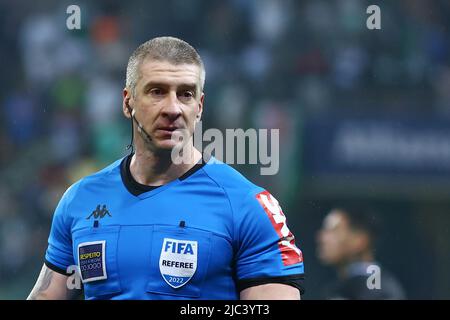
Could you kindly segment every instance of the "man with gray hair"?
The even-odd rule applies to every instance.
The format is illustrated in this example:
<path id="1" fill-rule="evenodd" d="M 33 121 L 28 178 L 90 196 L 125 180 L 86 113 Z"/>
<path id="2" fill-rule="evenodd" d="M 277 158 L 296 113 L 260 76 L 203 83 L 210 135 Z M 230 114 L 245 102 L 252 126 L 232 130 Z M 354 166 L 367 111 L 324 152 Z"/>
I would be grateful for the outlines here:
<path id="1" fill-rule="evenodd" d="M 76 276 L 83 283 L 85 299 L 300 299 L 304 269 L 302 253 L 296 246 L 294 237 L 287 227 L 286 219 L 276 199 L 267 191 L 253 184 L 232 168 L 209 155 L 203 155 L 194 146 L 191 138 L 203 112 L 205 72 L 203 62 L 195 49 L 183 40 L 171 37 L 159 37 L 146 42 L 137 48 L 129 60 L 123 97 L 123 113 L 132 123 L 132 141 L 130 154 L 96 173 L 78 181 L 67 190 L 55 210 L 43 269 L 28 299 L 71 299 Z M 183 162 L 175 163 L 172 150 L 183 143 Z M 189 138 L 180 140 L 179 131 Z"/>

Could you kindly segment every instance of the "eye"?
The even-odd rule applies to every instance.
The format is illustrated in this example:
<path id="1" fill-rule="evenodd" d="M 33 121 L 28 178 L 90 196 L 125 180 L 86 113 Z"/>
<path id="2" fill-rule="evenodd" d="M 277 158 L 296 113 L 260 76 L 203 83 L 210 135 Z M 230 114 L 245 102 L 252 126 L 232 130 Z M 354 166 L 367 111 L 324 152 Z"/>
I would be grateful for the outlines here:
<path id="1" fill-rule="evenodd" d="M 158 96 L 163 94 L 163 90 L 160 88 L 152 88 L 149 92 L 150 94 Z"/>
<path id="2" fill-rule="evenodd" d="M 182 94 L 182 98 L 186 99 L 190 99 L 194 97 L 194 93 L 192 91 L 186 90 L 188 91 L 184 91 Z"/>

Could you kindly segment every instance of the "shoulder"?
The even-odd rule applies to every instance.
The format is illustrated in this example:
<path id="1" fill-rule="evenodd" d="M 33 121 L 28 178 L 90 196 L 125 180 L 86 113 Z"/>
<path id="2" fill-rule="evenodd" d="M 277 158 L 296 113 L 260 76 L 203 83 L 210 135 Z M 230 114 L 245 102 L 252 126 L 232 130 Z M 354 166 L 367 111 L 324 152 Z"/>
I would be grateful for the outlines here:
<path id="1" fill-rule="evenodd" d="M 256 194 L 265 190 L 259 186 L 258 186 L 245 177 L 245 176 L 235 169 L 229 165 L 222 162 L 213 157 L 211 157 L 207 164 L 203 167 L 204 171 L 210 179 L 214 181 L 216 185 L 224 190 L 230 196 L 234 196 L 239 195 L 240 198 L 249 194 Z"/>
<path id="2" fill-rule="evenodd" d="M 120 165 L 123 159 L 121 158 L 104 168 L 94 173 L 84 177 L 80 179 L 67 188 L 63 196 L 62 200 L 66 205 L 71 202 L 82 193 L 83 190 L 88 189 L 92 186 L 98 184 L 104 183 L 108 181 L 108 178 L 120 177 Z"/>
<path id="3" fill-rule="evenodd" d="M 228 199 L 234 218 L 238 221 L 251 220 L 255 223 L 261 219 L 265 220 L 267 209 L 278 212 L 278 202 L 268 191 L 252 182 L 238 171 L 230 166 L 221 162 L 213 157 L 204 168 L 205 172 L 225 194 Z"/>
<path id="4" fill-rule="evenodd" d="M 359 272 L 352 272 L 347 279 L 341 282 L 337 293 L 339 295 L 348 299 L 382 300 L 391 299 L 404 299 L 404 293 L 402 287 L 392 274 L 378 263 L 374 262 L 373 264 L 361 264 Z M 369 269 L 370 266 L 377 266 L 377 271 L 374 272 Z"/>

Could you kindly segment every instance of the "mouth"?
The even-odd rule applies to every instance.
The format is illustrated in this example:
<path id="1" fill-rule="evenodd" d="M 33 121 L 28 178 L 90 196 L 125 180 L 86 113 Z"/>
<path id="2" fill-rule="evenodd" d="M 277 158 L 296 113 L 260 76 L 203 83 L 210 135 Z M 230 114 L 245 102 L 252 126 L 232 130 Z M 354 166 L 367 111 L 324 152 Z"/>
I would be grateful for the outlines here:
<path id="1" fill-rule="evenodd" d="M 175 131 L 179 130 L 182 128 L 175 126 L 160 126 L 162 127 L 157 127 L 156 132 L 162 137 L 167 138 L 171 138 L 172 140 L 172 137 Z"/>
<path id="2" fill-rule="evenodd" d="M 180 128 L 176 127 L 177 126 L 164 126 L 162 127 L 158 127 L 157 130 L 172 132 Z"/>
<path id="3" fill-rule="evenodd" d="M 157 131 L 165 135 L 167 134 L 171 134 L 178 129 L 180 128 L 172 126 L 168 126 L 166 127 L 159 127 L 158 126 Z"/>

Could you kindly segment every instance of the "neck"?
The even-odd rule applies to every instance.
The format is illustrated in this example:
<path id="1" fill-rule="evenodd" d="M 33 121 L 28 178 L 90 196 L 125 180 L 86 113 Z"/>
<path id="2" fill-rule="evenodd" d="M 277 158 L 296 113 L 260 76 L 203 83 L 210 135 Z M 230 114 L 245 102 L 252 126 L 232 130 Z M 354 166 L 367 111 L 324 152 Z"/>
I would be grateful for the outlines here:
<path id="1" fill-rule="evenodd" d="M 338 271 L 338 276 L 343 279 L 347 277 L 348 275 L 348 271 L 350 266 L 355 263 L 370 263 L 374 262 L 374 258 L 373 254 L 369 251 L 365 252 L 363 252 L 354 256 L 350 257 L 350 258 L 340 264 L 339 265 L 337 269 Z"/>
<path id="2" fill-rule="evenodd" d="M 130 167 L 130 171 L 134 179 L 141 184 L 151 186 L 158 186 L 166 184 L 180 177 L 200 161 L 202 156 L 200 152 L 191 145 L 189 147 L 184 149 L 187 154 L 185 159 L 190 159 L 190 161 L 184 161 L 180 164 L 174 164 L 171 157 L 171 150 L 156 152 L 146 149 L 136 148 L 136 151 L 131 160 Z"/>

